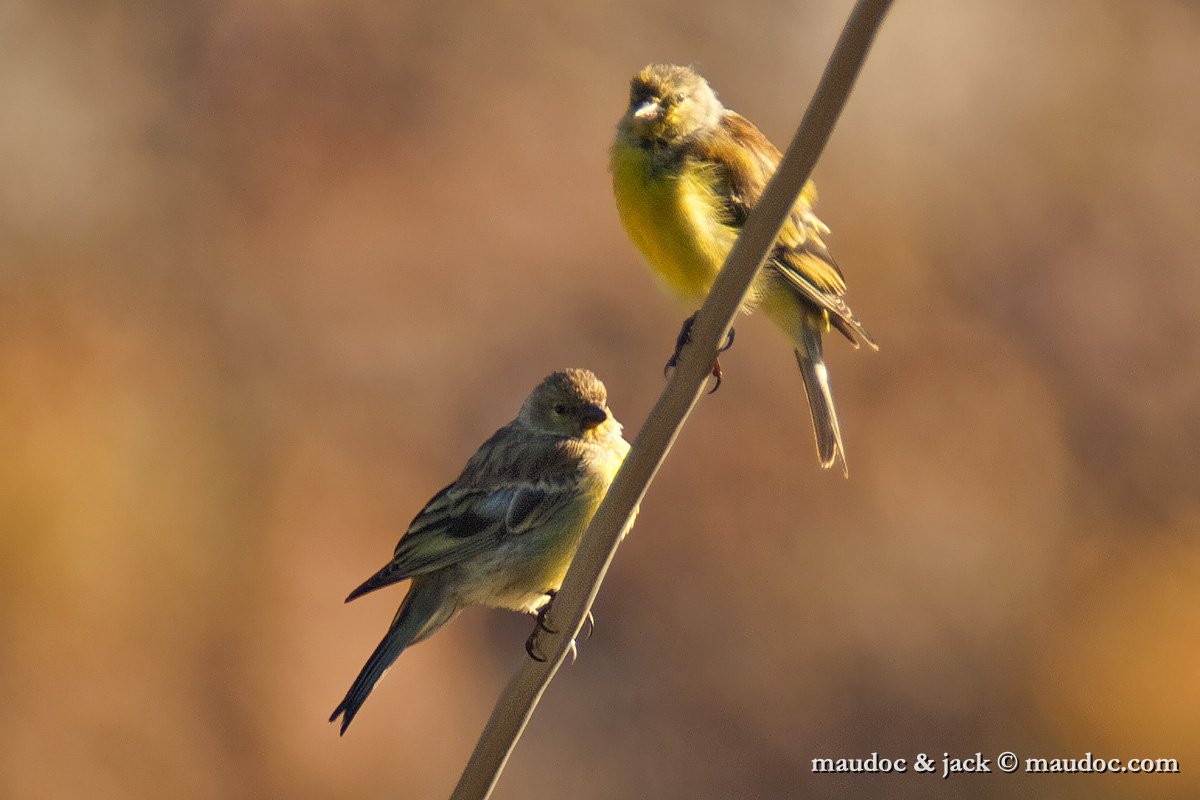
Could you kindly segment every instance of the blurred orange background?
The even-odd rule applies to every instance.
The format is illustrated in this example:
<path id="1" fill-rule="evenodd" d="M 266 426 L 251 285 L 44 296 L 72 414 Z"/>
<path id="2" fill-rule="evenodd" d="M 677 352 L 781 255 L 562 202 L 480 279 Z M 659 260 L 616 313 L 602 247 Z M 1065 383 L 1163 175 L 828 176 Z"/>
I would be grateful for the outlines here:
<path id="1" fill-rule="evenodd" d="M 462 4 L 267 2 L 66 3 L 14 0 L 0 14 L 0 673 L 0 796 L 16 798 L 436 798 L 448 796 L 501 687 L 519 664 L 528 620 L 475 609 L 398 661 L 344 739 L 325 720 L 388 624 L 402 587 L 342 606 L 344 594 L 385 562 L 408 521 L 548 371 L 570 365 L 597 371 L 631 439 L 663 386 L 661 368 L 687 309 L 661 293 L 620 228 L 611 199 L 606 154 L 633 72 L 649 60 L 691 63 L 782 147 L 791 137 L 851 3 Z M 1173 0 L 964 3 L 912 0 L 896 4 L 816 174 L 833 249 L 849 278 L 851 303 L 883 348 L 875 355 L 826 339 L 852 478 L 818 469 L 802 388 L 785 340 L 759 318 L 742 319 L 722 390 L 702 401 L 650 492 L 596 604 L 597 632 L 552 686 L 503 777 L 496 798 L 965 797 L 1143 798 L 1200 796 L 1200 131 L 1200 5 Z M 1163 776 L 814 776 L 812 758 L 996 755 L 1007 749 L 1023 757 L 1174 757 L 1183 773 Z"/>

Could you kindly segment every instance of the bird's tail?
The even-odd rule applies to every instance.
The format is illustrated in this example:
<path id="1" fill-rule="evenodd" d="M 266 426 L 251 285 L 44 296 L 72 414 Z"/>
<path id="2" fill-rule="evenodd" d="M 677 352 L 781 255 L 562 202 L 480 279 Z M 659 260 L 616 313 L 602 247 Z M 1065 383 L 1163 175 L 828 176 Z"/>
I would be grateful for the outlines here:
<path id="1" fill-rule="evenodd" d="M 801 346 L 794 352 L 802 376 L 814 429 L 818 454 L 822 467 L 829 468 L 840 458 L 844 476 L 848 478 L 848 473 L 843 444 L 828 377 L 828 372 L 823 360 L 821 330 L 813 321 L 805 319 L 800 336 Z"/>
<path id="2" fill-rule="evenodd" d="M 344 698 L 329 718 L 331 722 L 342 716 L 340 734 L 344 733 L 379 680 L 407 647 L 424 639 L 451 619 L 458 611 L 456 605 L 448 601 L 445 590 L 437 578 L 416 579 L 401 605 L 387 633 L 367 661 Z"/>

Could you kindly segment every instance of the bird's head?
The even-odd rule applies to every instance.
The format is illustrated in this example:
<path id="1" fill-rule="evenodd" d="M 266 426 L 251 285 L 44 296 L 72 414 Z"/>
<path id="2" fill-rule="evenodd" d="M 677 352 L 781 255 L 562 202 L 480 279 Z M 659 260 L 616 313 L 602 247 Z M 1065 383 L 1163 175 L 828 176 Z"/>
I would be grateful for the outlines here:
<path id="1" fill-rule="evenodd" d="M 618 435 L 621 429 L 607 408 L 607 396 L 604 384 L 590 371 L 582 369 L 566 369 L 552 374 L 543 380 L 524 402 L 518 418 L 526 426 L 539 433 L 576 438 L 582 438 L 606 431 L 615 426 Z"/>
<path id="2" fill-rule="evenodd" d="M 619 124 L 622 130 L 645 142 L 658 142 L 669 145 L 677 144 L 700 132 L 714 128 L 719 121 L 723 108 L 707 81 L 690 67 L 660 64 L 651 64 L 639 71 L 631 80 L 629 108 Z"/>

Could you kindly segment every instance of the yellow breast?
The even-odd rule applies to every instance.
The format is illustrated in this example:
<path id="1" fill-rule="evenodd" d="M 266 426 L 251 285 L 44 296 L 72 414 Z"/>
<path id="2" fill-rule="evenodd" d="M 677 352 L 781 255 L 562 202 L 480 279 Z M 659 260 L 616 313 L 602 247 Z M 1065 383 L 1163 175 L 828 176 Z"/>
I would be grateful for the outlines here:
<path id="1" fill-rule="evenodd" d="M 655 164 L 650 151 L 618 140 L 613 148 L 611 165 L 615 199 L 620 217 L 629 236 L 661 279 L 686 300 L 699 302 L 705 297 L 736 238 L 738 232 L 724 222 L 725 211 L 714 190 L 715 177 L 710 169 L 685 160 L 677 170 L 663 170 Z"/>

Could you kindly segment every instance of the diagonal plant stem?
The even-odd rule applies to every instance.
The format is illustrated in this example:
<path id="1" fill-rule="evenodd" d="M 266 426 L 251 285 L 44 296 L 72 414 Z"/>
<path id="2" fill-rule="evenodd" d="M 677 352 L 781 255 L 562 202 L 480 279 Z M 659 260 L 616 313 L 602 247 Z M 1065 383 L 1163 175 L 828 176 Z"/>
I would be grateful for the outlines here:
<path id="1" fill-rule="evenodd" d="M 584 536 L 576 556 L 546 618 L 546 628 L 558 633 L 539 632 L 538 646 L 546 662 L 526 660 L 502 693 L 450 800 L 480 800 L 490 796 L 507 761 L 547 686 L 561 665 L 594 600 L 611 560 L 645 493 L 702 392 L 713 363 L 739 309 L 832 132 L 891 0 L 859 0 L 851 13 L 796 134 L 760 200 L 750 214 L 691 330 L 691 342 L 684 348 L 674 373 L 639 433 L 623 465 Z"/>

